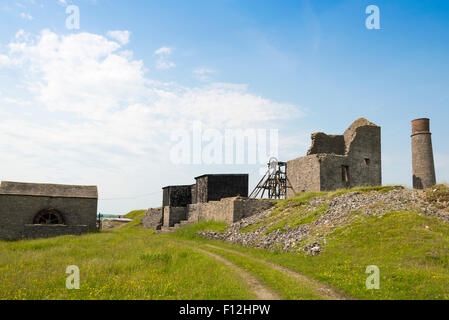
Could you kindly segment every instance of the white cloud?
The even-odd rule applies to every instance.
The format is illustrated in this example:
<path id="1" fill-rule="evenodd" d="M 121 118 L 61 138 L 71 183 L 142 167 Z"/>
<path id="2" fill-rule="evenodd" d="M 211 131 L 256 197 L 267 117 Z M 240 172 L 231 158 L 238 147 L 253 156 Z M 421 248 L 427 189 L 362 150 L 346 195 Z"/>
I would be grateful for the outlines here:
<path id="1" fill-rule="evenodd" d="M 6 55 L 0 54 L 0 67 L 2 66 L 6 66 L 10 65 L 11 61 L 9 57 Z"/>
<path id="2" fill-rule="evenodd" d="M 172 54 L 173 50 L 172 48 L 168 47 L 162 47 L 155 51 L 156 56 L 157 55 L 161 55 L 168 56 Z"/>
<path id="3" fill-rule="evenodd" d="M 21 11 L 20 16 L 21 18 L 27 20 L 33 20 L 33 18 L 30 14 L 22 12 Z"/>
<path id="4" fill-rule="evenodd" d="M 60 35 L 44 29 L 38 36 L 23 36 L 23 32 L 9 45 L 9 52 L 0 55 L 0 67 L 6 65 L 15 67 L 19 79 L 25 79 L 20 84 L 27 90 L 14 96 L 10 91 L 4 101 L 15 105 L 6 110 L 2 105 L 0 127 L 0 154 L 5 155 L 2 169 L 12 175 L 8 179 L 19 179 L 23 174 L 26 181 L 43 181 L 69 183 L 98 183 L 103 195 L 117 194 L 126 195 L 132 192 L 142 193 L 142 189 L 153 191 L 159 189 L 173 169 L 167 159 L 171 145 L 170 133 L 177 128 L 190 128 L 193 121 L 202 121 L 206 126 L 220 130 L 231 127 L 244 128 L 254 127 L 270 129 L 279 127 L 273 121 L 290 119 L 300 115 L 299 109 L 291 105 L 277 102 L 251 93 L 246 85 L 214 83 L 198 87 L 186 87 L 171 83 L 161 83 L 145 74 L 143 61 L 133 59 L 132 53 L 123 49 L 124 42 L 119 39 L 111 40 L 101 35 L 83 32 L 75 34 Z M 172 53 L 171 49 L 162 47 L 157 55 L 164 57 Z M 160 175 L 159 181 L 154 179 L 155 173 Z M 152 167 L 149 163 L 157 163 L 157 168 Z M 132 203 L 126 205 L 135 206 L 139 204 Z"/>
<path id="5" fill-rule="evenodd" d="M 193 71 L 194 75 L 199 79 L 203 81 L 207 81 L 210 80 L 211 75 L 215 74 L 215 70 L 213 70 L 208 68 L 200 67 L 202 68 L 198 68 Z"/>
<path id="6" fill-rule="evenodd" d="M 107 33 L 108 37 L 113 38 L 111 39 L 117 40 L 120 44 L 125 45 L 129 43 L 129 41 L 131 34 L 129 31 L 108 31 Z"/>
<path id="7" fill-rule="evenodd" d="M 176 67 L 175 63 L 168 60 L 169 56 L 173 54 L 173 48 L 167 47 L 162 47 L 160 48 L 153 53 L 158 56 L 158 59 L 156 63 L 156 68 L 159 69 L 168 69 Z"/>

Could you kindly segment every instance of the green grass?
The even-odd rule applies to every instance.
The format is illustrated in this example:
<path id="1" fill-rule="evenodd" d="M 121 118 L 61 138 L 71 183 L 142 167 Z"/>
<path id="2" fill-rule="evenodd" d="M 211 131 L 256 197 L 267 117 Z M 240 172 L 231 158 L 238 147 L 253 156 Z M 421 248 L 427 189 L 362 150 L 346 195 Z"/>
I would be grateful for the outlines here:
<path id="1" fill-rule="evenodd" d="M 306 210 L 306 207 L 301 207 L 294 210 L 294 213 L 290 214 L 287 218 L 283 219 L 279 222 L 270 226 L 265 230 L 264 234 L 268 235 L 269 234 L 279 229 L 282 232 L 292 229 L 301 225 L 307 224 L 312 222 L 316 220 L 322 216 L 326 211 L 328 207 L 325 203 L 319 208 L 315 210 L 309 211 Z"/>
<path id="2" fill-rule="evenodd" d="M 170 234 L 170 235 L 174 235 L 178 238 L 189 239 L 194 239 L 198 240 L 200 238 L 195 234 L 198 232 L 205 230 L 209 230 L 218 232 L 222 232 L 226 229 L 227 224 L 223 222 L 199 222 L 199 223 L 188 225 L 175 231 L 175 232 Z"/>
<path id="3" fill-rule="evenodd" d="M 227 224 L 214 222 L 204 222 L 184 227 L 171 234 L 157 234 L 142 229 L 140 223 L 145 211 L 139 210 L 128 214 L 134 221 L 115 230 L 79 236 L 68 236 L 50 239 L 13 242 L 0 241 L 0 299 L 255 299 L 254 293 L 249 291 L 238 274 L 213 258 L 194 249 L 198 247 L 211 250 L 203 245 L 209 243 L 234 250 L 281 265 L 333 286 L 351 297 L 361 299 L 449 299 L 449 225 L 434 218 L 411 212 L 392 212 L 377 216 L 369 216 L 354 211 L 354 218 L 350 224 L 336 229 L 326 235 L 326 243 L 321 254 L 313 257 L 301 252 L 283 252 L 243 247 L 222 242 L 209 240 L 197 236 L 196 232 L 203 230 L 223 231 Z M 260 263 L 235 254 L 214 249 L 213 251 L 261 279 L 285 299 L 318 298 L 313 292 L 282 273 Z M 322 215 L 324 208 L 318 207 L 316 211 L 304 212 L 305 205 L 314 197 L 332 197 L 350 191 L 343 190 L 336 193 L 300 194 L 292 200 L 279 201 L 273 214 L 263 223 L 288 220 L 281 228 L 289 228 L 313 221 Z M 68 265 L 77 265 L 81 272 L 81 290 L 67 290 L 65 286 L 66 276 L 65 271 Z M 377 265 L 380 269 L 380 290 L 367 290 L 365 286 L 367 275 L 365 271 L 368 265 Z M 386 192 L 395 186 L 378 188 L 359 188 L 358 192 Z"/>
<path id="4" fill-rule="evenodd" d="M 255 224 L 243 228 L 240 232 L 244 233 L 253 232 L 272 223 L 274 223 L 265 230 L 264 234 L 269 234 L 279 229 L 282 232 L 295 227 L 315 221 L 323 215 L 327 209 L 327 205 L 323 205 L 311 212 L 307 212 L 307 204 L 313 199 L 323 197 L 327 199 L 332 199 L 338 196 L 349 193 L 354 192 L 368 193 L 371 192 L 380 192 L 385 193 L 397 189 L 403 189 L 403 186 L 378 186 L 376 187 L 360 187 L 349 189 L 343 189 L 331 192 L 306 192 L 300 193 L 290 199 L 284 200 L 278 200 L 275 207 L 270 216 L 262 220 Z"/>
<path id="5" fill-rule="evenodd" d="M 449 197 L 449 187 L 444 184 L 440 184 L 433 187 L 426 191 L 426 200 L 434 204 L 437 208 L 442 209 L 448 209 Z"/>
<path id="6" fill-rule="evenodd" d="M 323 299 L 320 295 L 316 293 L 310 288 L 303 284 L 298 283 L 296 280 L 280 271 L 270 268 L 259 262 L 238 255 L 208 247 L 202 247 L 205 249 L 223 257 L 240 267 L 245 269 L 266 283 L 285 300 L 319 300 Z"/>
<path id="7" fill-rule="evenodd" d="M 197 242 L 209 242 L 222 247 L 234 249 L 253 256 L 271 261 L 300 272 L 338 288 L 350 296 L 360 299 L 449 299 L 449 225 L 433 217 L 423 216 L 415 212 L 391 212 L 376 216 L 370 216 L 357 212 L 353 212 L 354 220 L 349 224 L 330 231 L 325 237 L 326 241 L 323 252 L 317 256 L 311 257 L 301 251 L 292 253 L 243 247 L 226 243 L 195 238 Z M 325 193 L 312 193 L 300 194 L 292 200 L 279 201 L 272 215 L 258 223 L 247 227 L 244 232 L 254 231 L 269 223 L 278 222 L 267 228 L 266 233 L 279 229 L 283 231 L 301 224 L 312 222 L 321 216 L 326 208 L 324 206 L 307 213 L 304 205 L 316 196 L 330 198 L 349 192 L 388 192 L 401 187 L 390 187 L 362 188 Z M 367 276 L 365 272 L 368 265 L 376 265 L 380 268 L 381 284 L 380 290 L 367 290 L 365 284 Z M 432 194 L 438 199 L 444 199 L 447 186 L 439 186 L 432 189 Z M 185 233 L 182 238 L 195 239 L 194 233 L 189 235 Z M 302 241 L 301 246 L 316 240 L 312 238 Z M 173 234 L 175 238 L 182 234 Z"/>
<path id="8" fill-rule="evenodd" d="M 251 299 L 256 296 L 243 285 L 239 276 L 212 258 L 186 246 L 181 246 L 169 238 L 155 235 L 133 226 L 126 228 L 81 236 L 68 236 L 51 239 L 14 242 L 0 242 L 0 299 L 145 299 Z M 77 265 L 80 269 L 81 290 L 67 290 L 65 284 L 67 275 L 65 272 L 68 265 Z"/>
<path id="9" fill-rule="evenodd" d="M 134 210 L 125 215 L 126 218 L 131 219 L 140 219 L 144 216 L 147 211 L 148 210 Z"/>
<path id="10" fill-rule="evenodd" d="M 327 237 L 327 244 L 320 255 L 312 257 L 300 252 L 290 252 L 270 251 L 228 244 L 223 242 L 202 240 L 208 242 L 280 264 L 338 288 L 350 296 L 359 299 L 449 299 L 449 226 L 434 218 L 422 216 L 407 212 L 392 212 L 379 217 L 360 217 L 350 225 L 337 229 Z M 368 274 L 364 274 L 368 265 L 377 265 L 380 269 L 380 290 L 366 290 L 365 283 Z"/>
<path id="11" fill-rule="evenodd" d="M 147 211 L 148 210 L 134 210 L 125 215 L 126 218 L 134 220 L 130 222 L 121 226 L 121 229 L 126 230 L 132 230 L 136 227 L 141 227 L 142 225 L 142 219 Z"/>

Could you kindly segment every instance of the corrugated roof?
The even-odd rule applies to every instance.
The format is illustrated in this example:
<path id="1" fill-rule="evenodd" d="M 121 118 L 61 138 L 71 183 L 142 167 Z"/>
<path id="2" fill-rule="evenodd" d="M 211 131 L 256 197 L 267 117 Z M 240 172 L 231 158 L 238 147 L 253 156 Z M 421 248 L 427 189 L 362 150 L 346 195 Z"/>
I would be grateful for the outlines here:
<path id="1" fill-rule="evenodd" d="M 81 186 L 69 185 L 47 184 L 26 183 L 3 181 L 0 186 L 0 195 L 17 195 L 40 196 L 58 197 L 69 198 L 85 198 L 98 199 L 98 191 L 97 186 Z"/>

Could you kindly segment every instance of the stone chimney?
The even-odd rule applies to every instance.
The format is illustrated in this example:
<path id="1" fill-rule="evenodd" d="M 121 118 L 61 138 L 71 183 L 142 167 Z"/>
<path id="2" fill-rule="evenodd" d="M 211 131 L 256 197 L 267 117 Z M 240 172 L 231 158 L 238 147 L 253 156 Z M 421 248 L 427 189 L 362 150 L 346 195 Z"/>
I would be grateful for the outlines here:
<path id="1" fill-rule="evenodd" d="M 416 189 L 422 189 L 431 187 L 435 185 L 436 181 L 433 152 L 430 128 L 430 120 L 426 118 L 412 120 L 412 157 L 413 179 L 413 187 Z"/>

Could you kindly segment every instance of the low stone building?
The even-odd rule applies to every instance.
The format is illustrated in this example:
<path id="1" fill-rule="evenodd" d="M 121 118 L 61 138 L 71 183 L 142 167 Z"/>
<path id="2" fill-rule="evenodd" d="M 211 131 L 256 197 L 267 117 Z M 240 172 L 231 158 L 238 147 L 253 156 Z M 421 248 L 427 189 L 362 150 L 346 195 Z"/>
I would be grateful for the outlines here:
<path id="1" fill-rule="evenodd" d="M 66 185 L 2 182 L 0 186 L 0 240 L 12 240 L 53 237 L 64 235 L 78 235 L 97 230 L 97 212 L 98 192 L 96 186 L 76 186 Z"/>
<path id="2" fill-rule="evenodd" d="M 243 198 L 239 197 L 224 198 L 219 201 L 212 201 L 205 203 L 190 204 L 186 207 L 165 207 L 149 209 L 142 220 L 143 227 L 147 229 L 153 229 L 158 230 L 171 228 L 180 225 L 205 221 L 214 221 L 225 222 L 230 224 L 270 208 L 276 203 L 268 200 Z"/>
<path id="3" fill-rule="evenodd" d="M 378 186 L 382 184 L 381 160 L 381 128 L 365 119 L 360 117 L 341 135 L 328 135 L 324 133 L 313 133 L 312 138 L 312 145 L 306 156 L 287 162 L 287 178 L 293 188 L 287 190 L 287 197 L 291 197 L 300 192 L 315 191 L 327 191 L 360 186 Z"/>
<path id="4" fill-rule="evenodd" d="M 260 200 L 248 199 L 248 186 L 249 176 L 246 174 L 209 174 L 196 177 L 196 184 L 185 186 L 171 186 L 163 188 L 163 200 L 162 207 L 148 210 L 142 221 L 144 227 L 158 230 L 162 228 L 170 228 L 182 223 L 189 223 L 201 221 L 221 221 L 229 223 L 235 222 L 243 218 L 254 214 L 273 205 L 273 203 Z"/>

